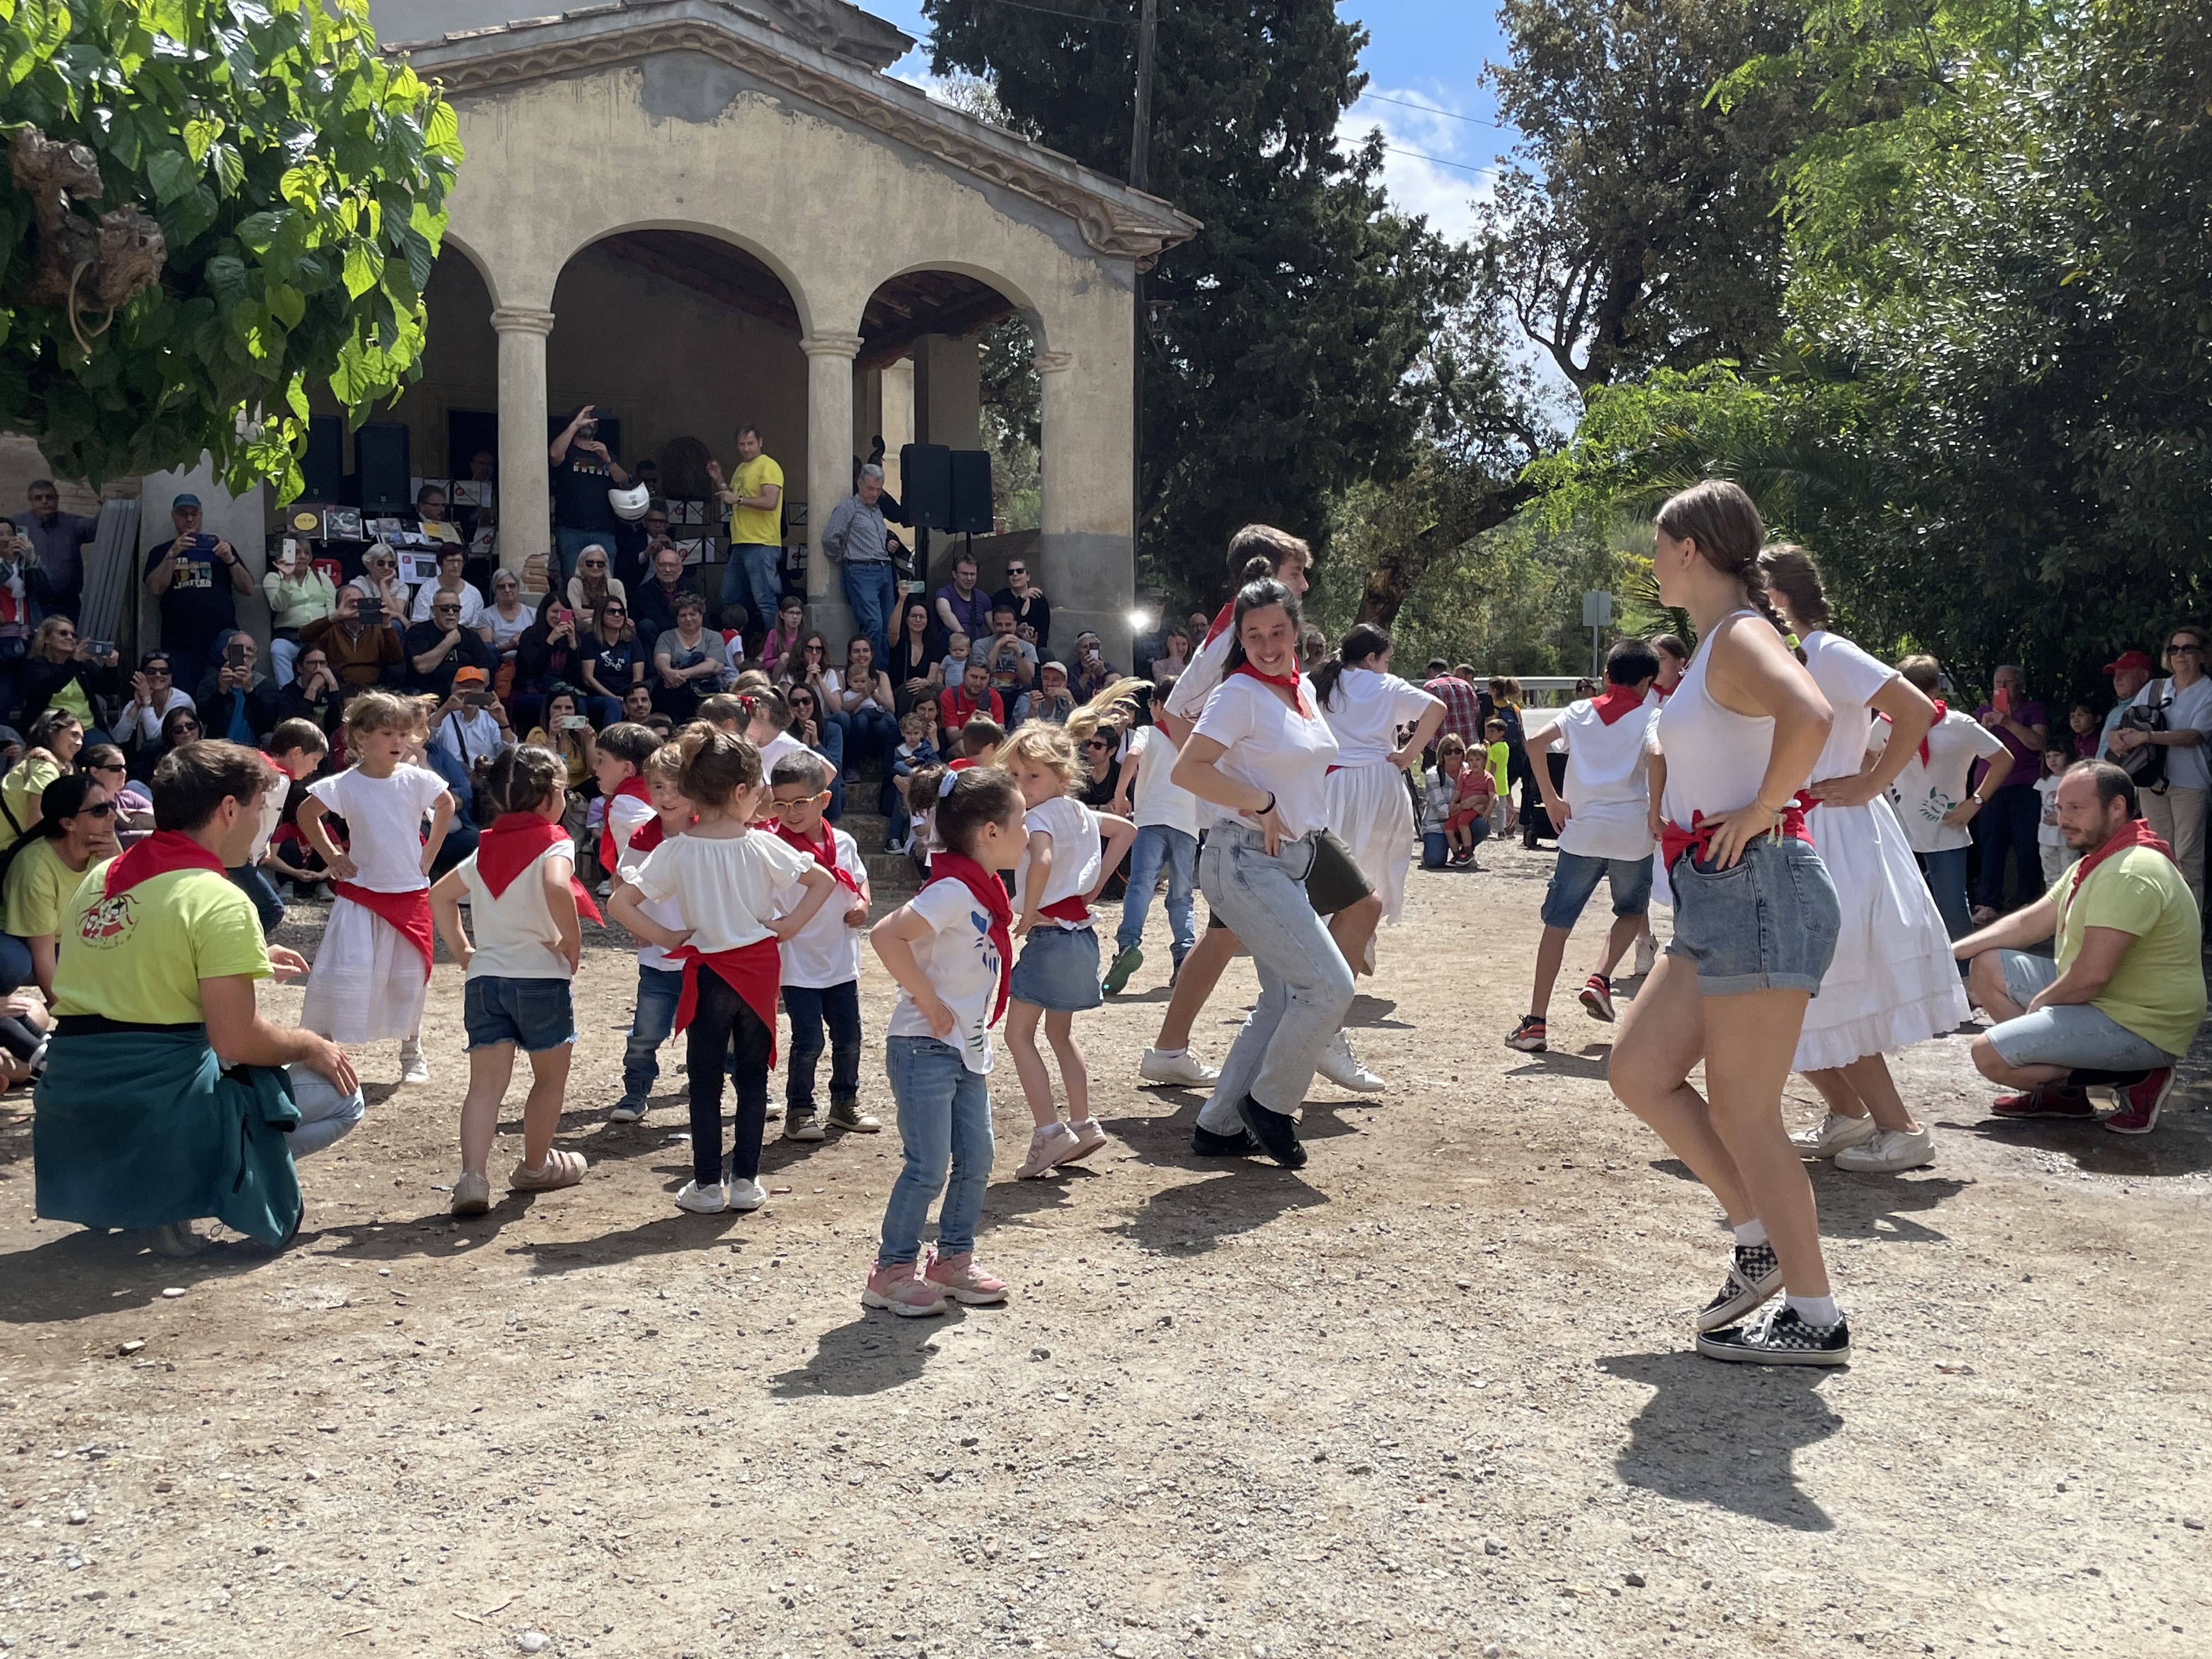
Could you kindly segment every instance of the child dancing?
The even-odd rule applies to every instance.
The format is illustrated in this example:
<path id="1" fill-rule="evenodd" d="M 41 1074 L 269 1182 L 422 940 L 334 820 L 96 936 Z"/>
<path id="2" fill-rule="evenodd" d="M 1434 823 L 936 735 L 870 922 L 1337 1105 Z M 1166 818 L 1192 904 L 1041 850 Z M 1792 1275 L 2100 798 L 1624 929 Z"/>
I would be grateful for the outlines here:
<path id="1" fill-rule="evenodd" d="M 638 980 L 632 1024 L 624 1050 L 623 1095 L 608 1114 L 610 1122 L 633 1123 L 646 1116 L 651 1092 L 659 1078 L 659 1048 L 672 1032 L 683 986 L 682 963 L 659 945 L 647 941 L 637 951 Z M 694 821 L 694 809 L 679 787 L 682 750 L 672 743 L 659 749 L 645 762 L 643 777 L 657 816 L 634 833 L 618 854 L 617 884 L 631 883 L 637 866 L 666 839 L 684 834 Z M 644 915 L 672 931 L 684 926 L 680 908 L 671 901 L 643 904 Z"/>

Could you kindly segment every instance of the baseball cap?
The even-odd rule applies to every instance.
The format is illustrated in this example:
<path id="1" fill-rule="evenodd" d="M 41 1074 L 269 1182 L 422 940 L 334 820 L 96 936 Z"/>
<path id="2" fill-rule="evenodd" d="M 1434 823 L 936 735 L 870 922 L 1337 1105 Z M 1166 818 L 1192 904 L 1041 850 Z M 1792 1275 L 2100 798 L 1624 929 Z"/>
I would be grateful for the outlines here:
<path id="1" fill-rule="evenodd" d="M 485 671 L 480 667 L 465 666 L 456 671 L 453 684 L 457 688 L 466 686 L 481 687 L 488 685 L 489 678 Z"/>
<path id="2" fill-rule="evenodd" d="M 2108 677 L 2124 670 L 2153 671 L 2154 667 L 2152 659 L 2141 649 L 2130 649 L 2124 652 L 2115 660 L 2105 665 L 2102 672 Z"/>
<path id="3" fill-rule="evenodd" d="M 198 495 L 191 493 L 183 493 L 173 497 L 172 508 L 184 507 L 202 508 L 203 503 Z"/>

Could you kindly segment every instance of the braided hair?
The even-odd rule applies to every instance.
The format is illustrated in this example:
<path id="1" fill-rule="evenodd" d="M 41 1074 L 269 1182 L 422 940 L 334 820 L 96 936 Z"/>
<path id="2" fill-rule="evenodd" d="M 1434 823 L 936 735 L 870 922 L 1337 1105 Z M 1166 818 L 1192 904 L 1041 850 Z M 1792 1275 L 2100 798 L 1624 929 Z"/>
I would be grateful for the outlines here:
<path id="1" fill-rule="evenodd" d="M 1656 515 L 1656 527 L 1673 540 L 1692 542 L 1698 554 L 1711 568 L 1743 584 L 1747 601 L 1787 640 L 1791 633 L 1773 605 L 1759 557 L 1766 532 L 1756 505 L 1739 484 L 1727 479 L 1707 479 L 1673 495 Z"/>

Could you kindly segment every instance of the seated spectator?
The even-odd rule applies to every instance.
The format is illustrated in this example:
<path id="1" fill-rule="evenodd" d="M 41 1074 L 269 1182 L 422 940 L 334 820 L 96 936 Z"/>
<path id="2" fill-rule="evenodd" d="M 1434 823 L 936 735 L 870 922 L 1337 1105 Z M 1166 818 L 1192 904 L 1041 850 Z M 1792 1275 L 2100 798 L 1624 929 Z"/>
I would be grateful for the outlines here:
<path id="1" fill-rule="evenodd" d="M 655 715 L 652 688 L 644 684 L 631 686 L 623 699 L 621 718 L 635 724 L 646 724 Z"/>
<path id="2" fill-rule="evenodd" d="M 595 734 L 589 720 L 580 711 L 579 696 L 571 687 L 556 684 L 544 700 L 544 723 L 530 730 L 526 741 L 532 745 L 546 749 L 561 757 L 566 769 L 569 802 L 563 821 L 572 836 L 581 835 L 591 800 L 597 795 Z"/>
<path id="3" fill-rule="evenodd" d="M 723 690 L 732 676 L 726 642 L 718 632 L 705 628 L 705 602 L 700 595 L 687 592 L 677 597 L 675 625 L 658 635 L 653 652 L 653 672 L 648 681 L 651 705 L 680 723 L 694 718 L 700 697 Z"/>
<path id="4" fill-rule="evenodd" d="M 368 620 L 361 612 L 365 599 L 361 587 L 349 583 L 339 590 L 332 617 L 302 628 L 300 643 L 303 651 L 311 647 L 321 649 L 329 667 L 344 687 L 359 690 L 374 687 L 397 672 L 406 658 L 402 636 L 392 622 Z"/>
<path id="5" fill-rule="evenodd" d="M 240 629 L 228 638 L 195 694 L 195 706 L 206 734 L 253 747 L 278 722 L 281 700 L 279 688 L 258 673 L 258 648 L 253 638 Z"/>
<path id="6" fill-rule="evenodd" d="M 556 686 L 574 691 L 574 681 L 580 672 L 580 618 L 558 593 L 549 593 L 540 601 L 535 623 L 519 638 L 510 708 L 517 726 L 536 725 L 548 694 Z"/>
<path id="7" fill-rule="evenodd" d="M 472 631 L 483 631 L 483 615 L 488 607 L 481 592 L 465 580 L 463 568 L 465 559 L 465 550 L 458 545 L 449 545 L 440 550 L 437 578 L 416 587 L 408 615 L 410 623 L 420 623 L 432 619 L 434 605 L 441 597 L 449 597 L 457 602 L 461 626 Z"/>
<path id="8" fill-rule="evenodd" d="M 362 556 L 363 572 L 349 584 L 365 599 L 382 604 L 382 620 L 401 632 L 413 619 L 407 585 L 399 579 L 396 552 L 389 544 L 380 542 L 370 544 Z"/>
<path id="9" fill-rule="evenodd" d="M 943 650 L 935 636 L 933 610 L 920 596 L 909 597 L 901 611 L 901 629 L 891 647 L 891 660 L 884 665 L 896 685 L 897 714 L 902 717 L 921 702 L 934 705 L 937 693 L 943 689 L 942 667 Z"/>
<path id="10" fill-rule="evenodd" d="M 501 661 L 494 677 L 495 690 L 503 696 L 511 695 L 519 639 L 536 620 L 536 611 L 523 601 L 520 575 L 512 570 L 500 570 L 492 580 L 492 602 L 481 621 Z"/>
<path id="11" fill-rule="evenodd" d="M 285 720 L 271 733 L 267 753 L 280 769 L 283 798 L 272 814 L 264 807 L 264 822 L 270 833 L 256 872 L 274 899 L 276 880 L 289 879 L 302 902 L 325 897 L 325 884 L 336 879 L 321 858 L 307 842 L 297 823 L 300 806 L 307 797 L 306 784 L 328 763 L 331 750 L 327 732 L 306 720 Z M 255 896 L 255 889 L 246 886 L 250 896 Z"/>
<path id="12" fill-rule="evenodd" d="M 2166 845 L 2139 817 L 2136 787 L 2124 770 L 2108 762 L 2077 762 L 2064 775 L 2057 794 L 2061 833 L 2080 860 L 2039 899 L 1956 943 L 1954 954 L 1967 963 L 1973 999 L 1997 1023 L 1973 1042 L 1972 1057 L 1984 1076 L 2018 1091 L 1999 1097 L 1992 1109 L 2000 1118 L 2094 1118 L 2085 1085 L 2102 1083 L 2116 1091 L 2118 1104 L 2104 1126 L 2125 1134 L 2148 1133 L 2174 1085 L 2174 1066 L 2189 1048 L 2207 1008 L 2199 912 Z M 2054 957 L 2029 955 L 2025 948 L 2056 936 Z"/>
<path id="13" fill-rule="evenodd" d="M 603 727 L 620 718 L 623 702 L 632 687 L 646 684 L 646 648 L 629 619 L 626 603 L 611 598 L 600 607 L 583 638 L 578 665 L 579 678 L 591 699 L 591 713 L 595 723 Z"/>
<path id="14" fill-rule="evenodd" d="M 1494 781 L 1486 765 L 1470 764 L 1467 744 L 1455 734 L 1446 733 L 1437 740 L 1435 764 L 1425 773 L 1420 831 L 1423 842 L 1422 867 L 1432 870 L 1452 865 L 1477 869 L 1474 849 L 1489 836 L 1495 797 Z"/>
<path id="15" fill-rule="evenodd" d="M 117 741 L 127 744 L 158 740 L 161 722 L 173 708 L 191 709 L 197 705 L 189 692 L 174 685 L 172 659 L 168 653 L 158 649 L 143 654 L 139 670 L 131 678 L 131 697 L 118 720 Z"/>
<path id="16" fill-rule="evenodd" d="M 258 753 L 225 743 L 201 743 L 166 757 L 153 782 L 158 831 L 120 858 L 93 869 L 64 915 L 56 981 L 56 1024 L 33 1126 L 37 1212 L 43 1218 L 149 1231 L 157 1253 L 189 1255 L 203 1245 L 190 1223 L 210 1215 L 276 1249 L 290 1242 L 304 1212 L 293 1160 L 331 1144 L 359 1121 L 363 1107 L 356 1078 L 343 1052 L 322 1036 L 273 1025 L 257 1011 L 255 981 L 276 970 L 303 975 L 307 964 L 291 950 L 267 947 L 252 902 L 224 877 L 247 855 L 259 832 L 264 796 L 280 780 Z"/>
<path id="17" fill-rule="evenodd" d="M 465 666 L 482 670 L 486 684 L 498 659 L 491 646 L 463 622 L 464 601 L 450 591 L 434 593 L 427 620 L 412 624 L 406 631 L 404 647 L 408 663 L 407 685 L 413 690 L 434 695 L 441 702 L 450 696 L 456 673 Z"/>
<path id="18" fill-rule="evenodd" d="M 627 593 L 634 621 L 642 636 L 655 640 L 677 626 L 677 605 L 686 595 L 699 599 L 702 624 L 705 617 L 704 602 L 696 587 L 687 581 L 683 550 L 665 542 L 653 550 L 651 569 L 647 579 Z"/>
<path id="19" fill-rule="evenodd" d="M 889 676 L 876 666 L 873 644 L 865 635 L 856 634 L 848 641 L 845 668 L 827 670 L 820 676 L 816 687 L 830 724 L 842 732 L 845 757 L 849 766 L 865 755 L 886 753 L 896 744 L 896 695 Z"/>
<path id="20" fill-rule="evenodd" d="M 153 829 L 150 796 L 141 783 L 130 778 L 124 750 L 112 744 L 87 744 L 77 755 L 78 770 L 97 780 L 109 793 L 116 804 L 115 827 L 119 847 L 125 850 Z"/>
<path id="21" fill-rule="evenodd" d="M 199 741 L 204 733 L 196 710 L 182 708 L 173 710 L 164 720 L 154 743 L 140 745 L 132 752 L 131 775 L 142 781 L 149 781 L 161 760 L 175 750 Z"/>
<path id="22" fill-rule="evenodd" d="M 938 765 L 941 758 L 934 742 L 935 723 L 927 704 L 910 709 L 900 722 L 902 741 L 894 752 L 890 771 L 894 804 L 890 812 L 887 850 L 895 853 L 905 852 L 913 833 L 913 818 L 908 801 L 906 781 L 925 767 Z"/>
<path id="23" fill-rule="evenodd" d="M 119 693 L 118 656 L 112 647 L 95 659 L 89 654 L 74 622 L 65 616 L 52 616 L 41 622 L 20 672 L 23 719 L 33 721 L 49 707 L 67 709 L 97 741 L 108 741 L 92 698 Z"/>
<path id="24" fill-rule="evenodd" d="M 990 615 L 991 635 L 981 643 L 980 654 L 991 669 L 991 684 L 1009 708 L 1035 679 L 1038 661 L 1036 647 L 1016 634 L 1016 609 L 1012 604 L 994 604 Z"/>
<path id="25" fill-rule="evenodd" d="M 507 713 L 491 693 L 488 675 L 481 667 L 464 666 L 456 672 L 449 695 L 440 706 L 433 725 L 430 743 L 450 756 L 465 772 L 471 772 L 477 761 L 486 759 L 515 743 Z"/>
<path id="26" fill-rule="evenodd" d="M 36 821 L 9 847 L 0 888 L 0 992 L 34 982 L 50 1003 L 53 996 L 58 942 L 66 906 L 89 866 L 119 852 L 115 830 L 116 807 L 112 788 L 101 778 L 82 772 L 60 776 L 44 788 Z"/>
<path id="27" fill-rule="evenodd" d="M 1157 685 L 1164 686 L 1168 682 L 1178 678 L 1188 669 L 1192 641 L 1188 629 L 1179 625 L 1170 625 L 1163 636 L 1161 649 L 1152 660 L 1150 675 Z"/>
<path id="28" fill-rule="evenodd" d="M 326 570 L 316 568 L 309 544 L 295 538 L 289 551 L 282 551 L 263 578 L 263 589 L 271 617 L 270 666 L 272 677 L 280 685 L 291 681 L 301 630 L 309 624 L 331 617 L 336 610 L 337 584 Z"/>
<path id="29" fill-rule="evenodd" d="M 786 595 L 781 599 L 774 626 L 769 629 L 762 641 L 757 658 L 781 684 L 789 683 L 781 674 L 787 659 L 795 662 L 805 633 L 804 623 L 804 599 L 799 595 Z"/>
<path id="30" fill-rule="evenodd" d="M 278 690 L 276 708 L 276 723 L 305 719 L 327 734 L 335 730 L 343 702 L 340 681 L 331 665 L 327 652 L 319 645 L 308 645 L 295 653 L 293 680 Z"/>
<path id="31" fill-rule="evenodd" d="M 5 817 L 9 837 L 27 831 L 40 817 L 40 803 L 46 787 L 58 779 L 76 770 L 75 760 L 85 740 L 85 732 L 76 716 L 64 708 L 50 708 L 31 724 L 26 753 L 0 780 L 0 817 Z"/>
<path id="32" fill-rule="evenodd" d="M 956 630 L 945 635 L 945 653 L 937 666 L 937 678 L 941 690 L 954 689 L 962 684 L 970 659 L 975 654 L 974 642 L 967 633 Z"/>
<path id="33" fill-rule="evenodd" d="M 1076 706 L 1069 690 L 1066 666 L 1055 661 L 1042 664 L 1038 670 L 1036 689 L 1023 693 L 1015 704 L 1012 724 L 1016 727 L 1034 720 L 1056 725 L 1064 725 Z"/>
<path id="34" fill-rule="evenodd" d="M 775 683 L 780 690 L 805 685 L 815 690 L 818 700 L 826 708 L 829 698 L 823 693 L 822 678 L 830 672 L 829 648 L 824 636 L 817 631 L 811 631 L 799 637 L 775 672 Z"/>
<path id="35" fill-rule="evenodd" d="M 990 669 L 978 659 L 967 662 L 959 685 L 949 687 L 939 695 L 939 724 L 945 729 L 956 731 L 964 727 L 969 720 L 981 716 L 1004 726 L 1006 717 L 1002 701 L 989 685 Z"/>
<path id="36" fill-rule="evenodd" d="M 1033 647 L 1039 660 L 1050 650 L 1051 607 L 1041 587 L 1032 581 L 1025 559 L 1010 559 L 1006 567 L 1006 586 L 994 595 L 994 605 L 1010 605 L 1016 614 L 1018 635 Z"/>
<path id="37" fill-rule="evenodd" d="M 582 548 L 574 574 L 567 582 L 565 592 L 569 607 L 586 616 L 597 615 L 610 599 L 623 605 L 627 615 L 627 589 L 624 582 L 611 574 L 611 555 L 605 548 L 594 544 Z"/>
<path id="38" fill-rule="evenodd" d="M 1096 633 L 1085 632 L 1078 635 L 1073 689 L 1078 702 L 1085 703 L 1120 678 L 1119 672 L 1103 659 L 1102 644 Z M 1324 656 L 1328 653 L 1325 636 L 1322 644 Z"/>
<path id="39" fill-rule="evenodd" d="M 833 820 L 841 818 L 844 799 L 843 758 L 845 752 L 846 732 L 824 715 L 820 697 L 813 688 L 803 684 L 793 686 L 785 696 L 790 713 L 789 736 L 823 757 L 830 766 L 832 802 L 825 816 Z"/>

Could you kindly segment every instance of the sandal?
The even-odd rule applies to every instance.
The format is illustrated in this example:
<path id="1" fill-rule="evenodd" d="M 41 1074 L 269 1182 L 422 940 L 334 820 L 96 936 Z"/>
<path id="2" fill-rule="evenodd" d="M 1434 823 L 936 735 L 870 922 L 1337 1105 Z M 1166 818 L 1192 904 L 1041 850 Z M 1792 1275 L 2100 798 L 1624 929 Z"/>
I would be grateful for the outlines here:
<path id="1" fill-rule="evenodd" d="M 510 1176 L 510 1190 L 533 1192 L 556 1190 L 580 1183 L 587 1169 L 586 1159 L 577 1152 L 556 1150 L 550 1152 L 544 1163 L 533 1170 L 518 1162 Z"/>

